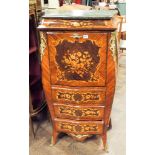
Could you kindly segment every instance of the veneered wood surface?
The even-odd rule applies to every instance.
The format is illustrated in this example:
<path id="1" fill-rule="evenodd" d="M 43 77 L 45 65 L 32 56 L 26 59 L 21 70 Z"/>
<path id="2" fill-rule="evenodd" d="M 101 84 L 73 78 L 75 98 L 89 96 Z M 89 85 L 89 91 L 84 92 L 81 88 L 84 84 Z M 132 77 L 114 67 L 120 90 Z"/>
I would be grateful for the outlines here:
<path id="1" fill-rule="evenodd" d="M 106 127 L 107 126 L 109 125 L 111 110 L 112 110 L 112 106 L 115 90 L 116 79 L 116 75 L 115 72 L 116 74 L 115 68 L 116 70 L 116 65 L 112 55 L 112 52 L 110 50 L 110 45 L 108 45 L 109 49 L 108 47 L 107 67 L 107 72 L 106 87 L 106 96 L 105 111 L 106 111 L 104 117 Z M 110 39 L 111 34 L 109 32 L 108 36 Z"/>
<path id="2" fill-rule="evenodd" d="M 49 105 L 51 105 L 52 101 L 51 90 L 50 73 L 51 74 L 50 72 L 49 59 L 49 57 L 48 46 L 45 46 L 44 53 L 44 55 L 42 57 L 41 66 L 42 78 L 42 82 L 45 95 L 46 101 L 49 109 Z M 54 110 L 53 106 L 53 104 L 50 108 L 51 109 L 50 114 L 53 126 L 55 128 L 54 118 L 55 118 Z M 47 39 L 46 36 L 46 32 L 44 32 L 45 39 Z M 55 132 L 52 133 L 55 134 Z M 56 141 L 55 138 L 54 140 Z"/>
<path id="3" fill-rule="evenodd" d="M 51 91 L 50 76 L 50 72 L 49 59 L 49 55 L 47 45 L 44 50 L 44 54 L 41 62 L 41 67 L 42 77 L 42 81 L 44 90 L 47 103 L 50 104 L 51 102 L 52 97 L 51 95 Z M 44 33 L 45 35 L 46 37 L 46 33 Z"/>

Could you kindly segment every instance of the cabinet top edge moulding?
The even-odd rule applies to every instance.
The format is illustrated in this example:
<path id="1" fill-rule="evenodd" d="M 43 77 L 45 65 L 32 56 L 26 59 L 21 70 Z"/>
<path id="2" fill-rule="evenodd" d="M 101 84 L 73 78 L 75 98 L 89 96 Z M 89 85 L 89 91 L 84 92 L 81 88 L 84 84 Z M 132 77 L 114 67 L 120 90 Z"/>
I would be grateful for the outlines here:
<path id="1" fill-rule="evenodd" d="M 42 17 L 42 19 L 41 23 L 38 28 L 38 29 L 42 31 L 47 30 L 69 30 L 103 30 L 114 31 L 116 30 L 116 26 L 114 24 L 111 19 L 118 13 L 117 10 L 69 10 L 69 11 L 54 9 L 56 10 L 48 9 Z"/>

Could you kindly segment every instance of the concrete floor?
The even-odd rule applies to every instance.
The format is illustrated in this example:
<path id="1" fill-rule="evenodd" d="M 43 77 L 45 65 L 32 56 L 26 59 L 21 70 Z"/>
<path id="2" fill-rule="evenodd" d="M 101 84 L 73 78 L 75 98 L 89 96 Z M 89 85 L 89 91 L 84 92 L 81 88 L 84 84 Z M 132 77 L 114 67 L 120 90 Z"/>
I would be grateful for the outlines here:
<path id="1" fill-rule="evenodd" d="M 125 95 L 126 89 L 126 75 L 125 60 L 125 56 L 120 57 L 120 66 L 118 72 L 117 84 L 116 89 L 112 112 L 111 117 L 112 115 L 112 128 L 108 133 L 108 137 L 109 153 L 105 153 L 102 149 L 102 144 L 101 139 L 99 136 L 95 136 L 89 139 L 84 142 L 77 142 L 67 135 L 62 137 L 58 140 L 57 144 L 53 146 L 50 146 L 50 140 L 51 136 L 52 126 L 48 119 L 42 120 L 43 121 L 34 122 L 34 126 L 36 135 L 35 140 L 30 133 L 30 148 L 29 146 L 30 155 L 102 155 L 106 154 L 111 155 L 125 155 L 126 153 L 126 138 L 125 140 L 126 134 L 126 110 L 125 112 L 126 107 L 125 103 L 126 93 Z"/>

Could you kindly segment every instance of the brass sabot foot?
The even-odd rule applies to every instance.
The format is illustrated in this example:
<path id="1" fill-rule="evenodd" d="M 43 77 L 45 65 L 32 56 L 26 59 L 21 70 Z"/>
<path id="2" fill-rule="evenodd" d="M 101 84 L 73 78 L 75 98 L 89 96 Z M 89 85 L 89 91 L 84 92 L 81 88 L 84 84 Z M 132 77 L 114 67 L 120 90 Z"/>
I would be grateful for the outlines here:
<path id="1" fill-rule="evenodd" d="M 108 145 L 107 142 L 104 146 L 104 151 L 107 153 L 109 153 L 108 149 Z"/>

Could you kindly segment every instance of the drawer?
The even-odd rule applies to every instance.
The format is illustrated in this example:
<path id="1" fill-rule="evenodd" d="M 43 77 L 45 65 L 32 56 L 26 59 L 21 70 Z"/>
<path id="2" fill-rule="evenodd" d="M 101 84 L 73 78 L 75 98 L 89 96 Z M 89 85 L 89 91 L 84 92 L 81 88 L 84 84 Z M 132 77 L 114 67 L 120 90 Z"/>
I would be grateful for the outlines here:
<path id="1" fill-rule="evenodd" d="M 51 84 L 54 85 L 80 86 L 105 86 L 106 76 L 106 67 L 107 59 L 106 61 L 108 39 L 107 34 L 108 33 L 95 33 L 81 32 L 59 33 L 51 33 L 49 32 L 47 36 L 48 40 L 48 46 L 50 59 L 51 80 Z"/>
<path id="2" fill-rule="evenodd" d="M 65 119 L 55 119 L 55 125 L 57 130 L 61 132 L 66 132 L 78 134 L 102 134 L 103 132 L 103 128 L 104 124 L 103 121 L 73 121 Z"/>
<path id="3" fill-rule="evenodd" d="M 57 86 L 52 86 L 52 98 L 53 102 L 57 102 L 61 103 L 77 105 L 104 105 L 105 99 L 106 88 L 104 87 L 77 87 Z"/>
<path id="4" fill-rule="evenodd" d="M 77 120 L 103 120 L 104 114 L 104 106 L 92 106 L 94 107 L 90 106 L 73 106 L 61 104 L 54 104 L 54 106 L 55 116 L 59 118 L 67 118 Z"/>

